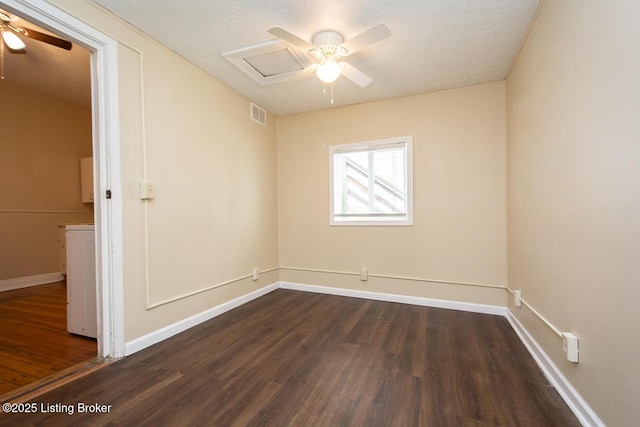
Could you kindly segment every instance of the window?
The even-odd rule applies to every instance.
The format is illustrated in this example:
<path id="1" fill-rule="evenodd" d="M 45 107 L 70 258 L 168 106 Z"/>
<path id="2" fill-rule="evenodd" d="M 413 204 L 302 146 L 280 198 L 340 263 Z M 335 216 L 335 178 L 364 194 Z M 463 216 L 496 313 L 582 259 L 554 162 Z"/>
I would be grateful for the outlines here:
<path id="1" fill-rule="evenodd" d="M 372 225 L 401 226 L 412 225 L 412 137 L 400 137 L 388 139 L 333 146 L 330 147 L 330 174 L 331 178 L 330 225 L 354 225 L 363 226 Z"/>

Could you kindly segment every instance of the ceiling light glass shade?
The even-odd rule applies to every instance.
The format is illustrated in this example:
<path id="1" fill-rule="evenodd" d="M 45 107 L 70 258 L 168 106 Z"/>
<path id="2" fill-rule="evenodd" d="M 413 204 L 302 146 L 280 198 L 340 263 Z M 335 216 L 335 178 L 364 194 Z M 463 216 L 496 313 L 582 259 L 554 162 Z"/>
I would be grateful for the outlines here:
<path id="1" fill-rule="evenodd" d="M 27 47 L 22 40 L 18 36 L 12 32 L 8 30 L 2 30 L 2 37 L 5 42 L 10 49 L 15 50 L 23 50 Z"/>
<path id="2" fill-rule="evenodd" d="M 332 59 L 323 60 L 317 68 L 316 73 L 320 80 L 326 83 L 331 83 L 335 81 L 340 75 L 341 71 L 341 67 Z"/>

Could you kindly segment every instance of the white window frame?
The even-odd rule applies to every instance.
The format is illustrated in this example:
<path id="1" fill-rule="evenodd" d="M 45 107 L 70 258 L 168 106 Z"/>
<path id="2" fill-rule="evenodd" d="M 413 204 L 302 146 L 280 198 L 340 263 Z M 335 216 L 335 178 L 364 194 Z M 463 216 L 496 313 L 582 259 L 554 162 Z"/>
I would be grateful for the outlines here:
<path id="1" fill-rule="evenodd" d="M 330 226 L 413 226 L 413 149 L 412 151 L 413 140 L 412 136 L 398 137 L 345 144 L 333 145 L 329 146 L 329 175 L 330 199 L 329 208 Z M 406 155 L 406 167 L 405 171 L 406 205 L 407 211 L 405 216 L 399 217 L 391 217 L 365 216 L 354 218 L 355 217 L 341 219 L 336 216 L 334 212 L 334 155 L 337 154 L 352 151 L 366 151 L 380 149 L 396 145 L 404 146 Z"/>

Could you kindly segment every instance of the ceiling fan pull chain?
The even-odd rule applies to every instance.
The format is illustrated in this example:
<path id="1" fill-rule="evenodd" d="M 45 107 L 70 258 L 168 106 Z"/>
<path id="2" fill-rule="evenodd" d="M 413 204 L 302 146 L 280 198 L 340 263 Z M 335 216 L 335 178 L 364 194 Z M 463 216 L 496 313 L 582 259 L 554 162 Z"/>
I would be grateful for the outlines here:
<path id="1" fill-rule="evenodd" d="M 331 84 L 331 103 L 332 105 L 334 104 L 334 100 L 333 81 Z"/>

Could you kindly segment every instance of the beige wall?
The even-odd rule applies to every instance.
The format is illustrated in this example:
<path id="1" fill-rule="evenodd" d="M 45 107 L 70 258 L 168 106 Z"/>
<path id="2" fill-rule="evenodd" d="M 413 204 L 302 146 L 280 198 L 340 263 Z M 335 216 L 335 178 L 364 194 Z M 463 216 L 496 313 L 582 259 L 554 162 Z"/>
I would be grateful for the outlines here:
<path id="1" fill-rule="evenodd" d="M 278 160 L 280 211 L 280 264 L 289 267 L 358 272 L 363 265 L 373 274 L 495 285 L 506 285 L 506 268 L 505 83 L 500 82 L 471 87 L 286 117 L 278 120 Z M 410 227 L 329 227 L 329 145 L 413 135 L 414 171 L 414 225 Z M 479 303 L 506 305 L 505 291 L 416 281 L 380 281 L 360 282 L 359 277 L 347 276 L 339 278 L 319 273 L 281 271 L 282 280 Z"/>
<path id="2" fill-rule="evenodd" d="M 6 80 L 0 80 L 0 196 L 0 281 L 43 274 L 60 272 L 60 251 L 58 245 L 58 224 L 93 222 L 93 206 L 81 203 L 80 180 L 80 157 L 91 156 L 91 113 L 90 108 L 52 97 L 46 94 L 15 85 Z"/>
<path id="3" fill-rule="evenodd" d="M 604 1 L 546 0 L 508 81 L 509 284 L 523 291 L 523 297 L 560 329 L 574 332 L 580 338 L 580 363 L 576 365 L 563 360 L 560 340 L 525 309 L 512 308 L 581 395 L 608 426 L 636 426 L 640 378 L 638 326 L 640 319 L 637 304 L 640 299 L 640 141 L 640 25 L 640 3 L 634 0 L 609 2 Z"/>
<path id="4" fill-rule="evenodd" d="M 637 50 L 637 5 L 630 1 L 612 3 L 547 0 L 507 83 L 496 83 L 281 118 L 269 115 L 266 129 L 248 120 L 249 101 L 90 3 L 73 0 L 51 0 L 56 5 L 119 41 L 119 61 L 122 177 L 124 204 L 124 269 L 126 340 L 134 339 L 280 279 L 298 282 L 500 305 L 507 304 L 506 291 L 499 289 L 397 280 L 358 281 L 357 277 L 295 271 L 265 274 L 257 283 L 245 280 L 207 291 L 208 287 L 249 273 L 251 268 L 290 267 L 356 272 L 364 265 L 372 273 L 503 286 L 507 284 L 507 142 L 508 138 L 509 285 L 523 290 L 524 297 L 559 327 L 575 332 L 581 338 L 581 364 L 563 363 L 558 340 L 525 311 L 511 307 L 596 412 L 610 425 L 631 425 L 633 399 L 638 396 L 637 339 L 621 342 L 620 336 L 635 337 L 634 325 L 639 322 L 632 303 L 638 300 L 637 276 L 632 269 L 639 261 L 638 144 L 638 57 L 631 54 Z M 414 136 L 414 227 L 328 227 L 328 145 L 404 135 Z M 138 187 L 146 166 L 158 197 L 149 203 L 139 200 Z M 140 56 L 132 47 L 144 54 L 144 74 L 140 80 Z"/>
<path id="5" fill-rule="evenodd" d="M 261 275 L 257 283 L 247 279 L 209 290 L 213 286 L 251 273 L 253 265 L 264 269 L 278 266 L 276 143 L 275 117 L 268 115 L 268 127 L 263 127 L 249 119 L 249 101 L 168 50 L 137 32 L 91 3 L 74 0 L 56 0 L 51 2 L 118 41 L 120 113 L 121 176 L 123 189 L 125 337 L 128 342 L 278 280 L 278 272 Z M 156 198 L 146 203 L 139 198 L 139 184 L 143 177 L 146 162 L 148 180 L 155 184 Z M 144 74 L 140 77 L 141 59 L 137 49 L 144 57 Z M 147 258 L 145 248 L 147 242 L 149 251 Z"/>

